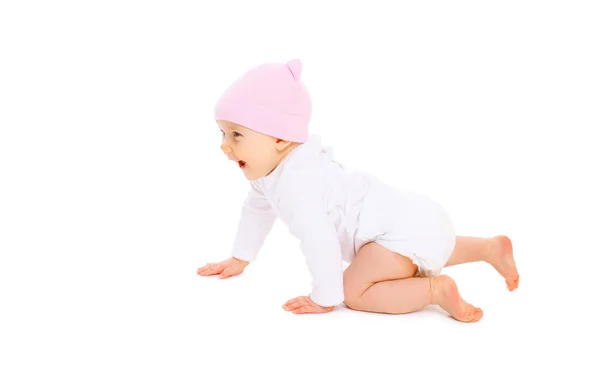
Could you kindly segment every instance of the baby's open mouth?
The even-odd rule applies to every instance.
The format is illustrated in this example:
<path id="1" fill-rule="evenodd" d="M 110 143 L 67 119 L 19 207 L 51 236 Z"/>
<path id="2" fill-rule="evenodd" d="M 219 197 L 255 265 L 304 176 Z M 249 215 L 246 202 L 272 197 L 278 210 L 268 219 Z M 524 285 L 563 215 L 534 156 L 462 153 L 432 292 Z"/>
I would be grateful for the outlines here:
<path id="1" fill-rule="evenodd" d="M 246 165 L 246 162 L 241 160 L 239 161 L 238 162 L 239 167 L 243 169 Z"/>

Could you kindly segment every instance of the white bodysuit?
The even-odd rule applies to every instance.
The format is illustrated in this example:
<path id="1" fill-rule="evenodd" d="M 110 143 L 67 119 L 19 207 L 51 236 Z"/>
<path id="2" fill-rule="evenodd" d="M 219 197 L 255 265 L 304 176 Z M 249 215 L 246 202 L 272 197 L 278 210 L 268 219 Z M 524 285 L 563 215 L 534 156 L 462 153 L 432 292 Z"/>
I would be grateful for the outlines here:
<path id="1" fill-rule="evenodd" d="M 307 141 L 290 152 L 270 175 L 250 182 L 251 188 L 244 203 L 237 233 L 233 247 L 232 256 L 247 261 L 254 261 L 276 219 L 280 219 L 287 225 L 290 232 L 301 241 L 300 245 L 313 280 L 310 298 L 317 304 L 323 306 L 334 306 L 342 303 L 344 299 L 343 282 L 343 261 L 351 262 L 364 244 L 374 241 L 392 251 L 410 258 L 419 268 L 418 275 L 431 276 L 439 274 L 451 255 L 455 244 L 455 234 L 451 219 L 443 208 L 423 194 L 391 187 L 369 174 L 359 171 L 348 170 L 333 160 L 330 153 L 322 144 L 318 136 L 311 136 Z"/>

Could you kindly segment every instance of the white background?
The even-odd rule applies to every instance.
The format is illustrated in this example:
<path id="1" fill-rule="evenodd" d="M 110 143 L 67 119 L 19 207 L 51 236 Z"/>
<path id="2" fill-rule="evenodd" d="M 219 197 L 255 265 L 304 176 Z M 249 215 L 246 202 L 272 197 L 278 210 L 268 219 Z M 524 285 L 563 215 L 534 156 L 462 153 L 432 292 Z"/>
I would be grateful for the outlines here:
<path id="1" fill-rule="evenodd" d="M 600 222 L 599 170 L 600 14 L 592 1 L 415 2 L 163 1 L 42 2 L 2 1 L 0 15 L 0 367 L 226 367 L 273 363 L 276 367 L 399 366 L 501 366 L 551 362 L 598 366 L 593 342 L 574 330 L 597 332 L 597 266 Z M 293 315 L 280 308 L 286 300 L 310 292 L 310 280 L 295 239 L 278 222 L 256 262 L 240 277 L 224 280 L 196 276 L 196 268 L 228 257 L 247 183 L 238 168 L 219 151 L 220 135 L 211 113 L 220 94 L 239 74 L 264 61 L 282 62 L 299 57 L 304 64 L 303 79 L 311 91 L 315 107 L 311 130 L 334 147 L 336 158 L 350 166 L 368 171 L 394 185 L 419 189 L 443 204 L 453 216 L 458 234 L 476 236 L 509 235 L 513 241 L 522 287 L 510 294 L 499 275 L 487 264 L 459 265 L 443 271 L 455 278 L 465 299 L 484 309 L 484 317 L 478 324 L 461 324 L 436 309 L 398 316 L 354 312 L 342 307 L 326 315 Z"/>

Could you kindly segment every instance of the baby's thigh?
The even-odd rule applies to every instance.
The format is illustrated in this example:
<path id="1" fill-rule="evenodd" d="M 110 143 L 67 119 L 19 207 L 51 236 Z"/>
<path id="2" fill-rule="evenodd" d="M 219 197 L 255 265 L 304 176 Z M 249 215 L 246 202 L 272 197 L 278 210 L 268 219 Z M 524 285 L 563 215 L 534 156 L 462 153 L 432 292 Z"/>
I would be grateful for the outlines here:
<path id="1" fill-rule="evenodd" d="M 368 288 L 375 283 L 381 281 L 407 278 L 415 276 L 417 271 L 417 267 L 410 259 L 392 251 L 375 242 L 371 242 L 361 247 L 352 263 L 348 266 L 344 272 L 344 290 L 346 298 L 360 296 Z"/>

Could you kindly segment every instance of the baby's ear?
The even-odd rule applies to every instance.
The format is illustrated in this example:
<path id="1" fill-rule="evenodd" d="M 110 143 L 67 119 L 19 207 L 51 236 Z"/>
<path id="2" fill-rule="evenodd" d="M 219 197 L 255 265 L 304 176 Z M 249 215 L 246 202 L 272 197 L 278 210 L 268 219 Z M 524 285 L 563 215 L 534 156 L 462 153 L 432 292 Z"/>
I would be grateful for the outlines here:
<path id="1" fill-rule="evenodd" d="M 279 138 L 275 138 L 275 146 L 278 151 L 281 151 L 289 147 L 292 142 L 291 141 L 287 141 Z"/>

